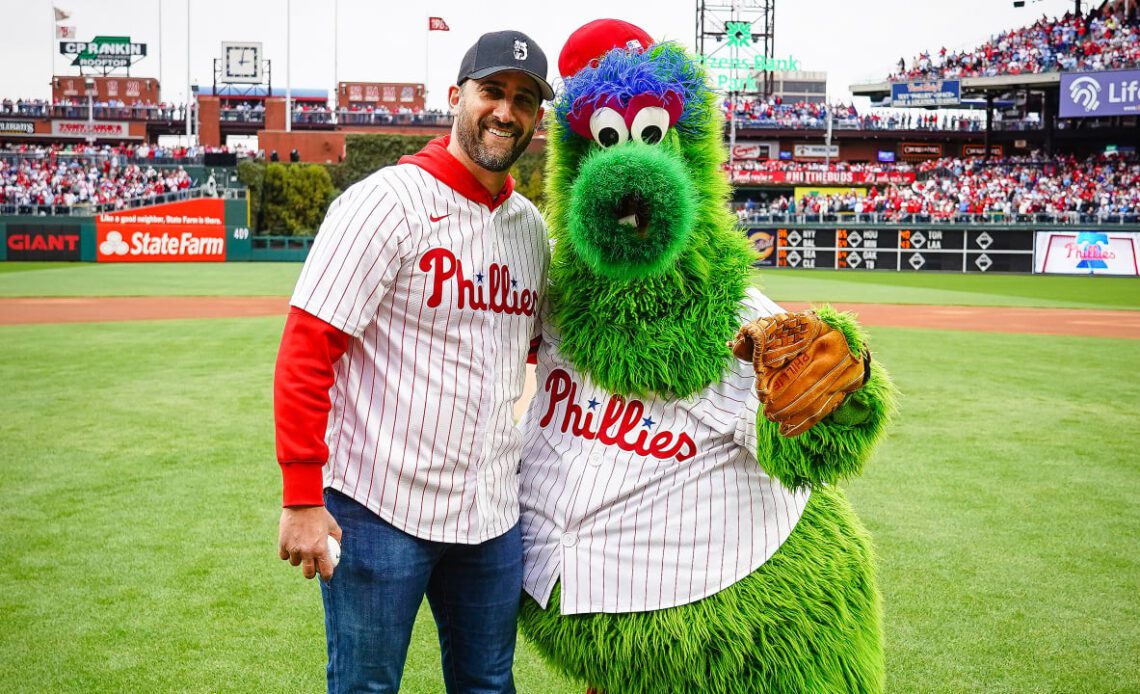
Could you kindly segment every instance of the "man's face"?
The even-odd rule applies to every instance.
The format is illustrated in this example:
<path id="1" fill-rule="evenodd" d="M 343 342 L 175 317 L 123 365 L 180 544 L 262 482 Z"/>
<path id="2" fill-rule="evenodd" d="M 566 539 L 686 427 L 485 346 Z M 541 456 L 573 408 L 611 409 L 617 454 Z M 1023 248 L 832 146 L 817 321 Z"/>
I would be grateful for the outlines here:
<path id="1" fill-rule="evenodd" d="M 530 142 L 537 124 L 543 114 L 539 89 L 534 79 L 524 73 L 516 71 L 504 71 L 479 80 L 469 79 L 462 86 L 452 87 L 449 93 L 449 100 L 455 119 L 453 131 L 462 149 L 475 164 L 489 171 L 504 172 L 519 158 Z"/>

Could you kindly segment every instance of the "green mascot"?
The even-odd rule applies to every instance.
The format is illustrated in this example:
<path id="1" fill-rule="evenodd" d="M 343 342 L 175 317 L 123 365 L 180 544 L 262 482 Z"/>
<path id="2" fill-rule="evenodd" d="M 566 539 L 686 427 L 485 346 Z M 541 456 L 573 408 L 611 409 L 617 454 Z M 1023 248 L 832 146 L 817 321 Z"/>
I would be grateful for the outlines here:
<path id="1" fill-rule="evenodd" d="M 887 425 L 895 392 L 852 317 L 827 308 L 789 315 L 748 284 L 753 254 L 727 205 L 730 189 L 724 169 L 723 119 L 702 67 L 677 44 L 656 44 L 640 28 L 615 20 L 596 20 L 574 32 L 559 58 L 564 84 L 548 127 L 546 189 L 552 248 L 549 291 L 537 368 L 538 392 L 522 424 L 526 441 L 520 473 L 525 566 L 521 629 L 554 668 L 604 694 L 881 692 L 885 683 L 880 608 L 871 543 L 836 482 L 858 474 Z"/>

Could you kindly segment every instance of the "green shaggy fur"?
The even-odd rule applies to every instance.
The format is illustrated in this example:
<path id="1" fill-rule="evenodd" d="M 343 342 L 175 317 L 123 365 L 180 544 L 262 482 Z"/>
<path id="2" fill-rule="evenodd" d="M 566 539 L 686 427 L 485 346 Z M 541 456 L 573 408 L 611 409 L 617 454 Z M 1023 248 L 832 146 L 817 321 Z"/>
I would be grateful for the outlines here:
<path id="1" fill-rule="evenodd" d="M 595 145 L 576 137 L 567 138 L 561 122 L 552 118 L 549 122 L 547 165 L 548 193 L 546 215 L 555 242 L 549 271 L 551 319 L 561 329 L 561 353 L 598 384 L 617 394 L 642 397 L 655 393 L 689 396 L 722 377 L 729 365 L 730 353 L 725 344 L 739 328 L 736 312 L 747 288 L 748 274 L 754 255 L 727 206 L 731 188 L 720 166 L 724 160 L 721 120 L 712 121 L 698 139 L 682 140 L 670 131 L 667 144 L 677 148 L 688 171 L 692 189 L 700 194 L 687 247 L 677 256 L 673 264 L 654 275 L 629 279 L 615 279 L 594 273 L 589 261 L 577 253 L 569 234 L 572 226 L 570 196 L 582 161 Z"/>
<path id="2" fill-rule="evenodd" d="M 524 633 L 556 668 L 605 694 L 655 694 L 708 692 L 722 694 L 881 693 L 884 679 L 880 610 L 870 541 L 840 491 L 828 483 L 858 473 L 893 410 L 893 390 L 885 372 L 876 363 L 870 381 L 827 420 L 795 439 L 782 439 L 761 415 L 758 426 L 760 465 L 787 486 L 811 489 L 805 512 L 786 542 L 759 569 L 730 587 L 691 604 L 643 613 L 560 615 L 557 586 L 546 611 L 525 597 L 519 621 Z M 568 132 L 557 116 L 549 120 L 546 215 L 553 238 L 549 318 L 561 333 L 560 353 L 609 392 L 629 396 L 689 396 L 722 379 L 733 359 L 726 343 L 739 329 L 739 313 L 754 255 L 728 209 L 729 185 L 723 170 L 722 122 L 714 95 L 698 81 L 692 92 L 702 98 L 685 105 L 691 115 L 683 129 L 670 130 L 657 148 L 680 159 L 697 199 L 684 247 L 670 251 L 673 261 L 626 271 L 601 268 L 602 259 L 583 236 L 573 234 L 591 221 L 572 218 L 590 212 L 572 207 L 584 160 L 594 156 L 621 157 L 619 152 L 598 153 L 598 144 Z M 854 352 L 861 349 L 865 341 L 853 319 L 824 306 L 820 315 L 843 332 Z M 652 49 L 651 55 L 668 54 L 674 66 L 679 48 L 667 45 Z M 574 97 L 564 93 L 554 113 L 566 113 Z M 683 70 L 700 72 L 691 60 Z"/>
<path id="3" fill-rule="evenodd" d="M 849 395 L 837 411 L 804 433 L 791 439 L 780 436 L 778 424 L 757 416 L 757 458 L 769 474 L 791 489 L 814 488 L 857 476 L 871 453 L 876 442 L 881 438 L 896 407 L 895 390 L 886 371 L 872 359 L 871 378 L 861 389 Z M 841 313 L 826 305 L 815 309 L 824 322 L 843 333 L 853 353 L 862 353 L 868 342 L 867 337 L 852 313 Z"/>
<path id="4" fill-rule="evenodd" d="M 630 280 L 646 275 L 659 275 L 671 266 L 688 241 L 690 234 L 689 222 L 695 213 L 695 196 L 688 184 L 688 175 L 678 156 L 663 143 L 655 146 L 635 143 L 616 151 L 612 150 L 595 151 L 581 162 L 579 175 L 572 193 L 573 203 L 570 219 L 570 237 L 577 253 L 598 273 L 617 280 Z M 615 201 L 632 192 L 639 194 L 647 203 L 652 231 L 644 240 L 637 238 L 635 231 L 627 227 L 614 227 L 611 212 Z M 636 181 L 636 187 L 631 191 L 630 181 Z"/>
<path id="5" fill-rule="evenodd" d="M 523 598 L 521 628 L 543 656 L 583 683 L 609 694 L 692 694 L 698 692 L 723 694 L 872 693 L 883 690 L 884 668 L 881 639 L 881 607 L 874 576 L 874 558 L 868 536 L 839 490 L 825 487 L 813 492 L 798 526 L 772 558 L 753 573 L 727 589 L 695 603 L 649 613 L 561 615 L 558 609 L 559 592 L 556 586 L 546 611 L 530 598 Z"/>

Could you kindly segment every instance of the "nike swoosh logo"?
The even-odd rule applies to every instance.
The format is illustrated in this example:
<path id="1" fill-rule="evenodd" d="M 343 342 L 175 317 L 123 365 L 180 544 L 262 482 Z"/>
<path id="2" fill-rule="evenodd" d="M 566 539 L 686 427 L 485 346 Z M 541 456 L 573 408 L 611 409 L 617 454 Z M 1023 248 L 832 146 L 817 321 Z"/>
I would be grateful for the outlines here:
<path id="1" fill-rule="evenodd" d="M 450 216 L 451 213 L 440 215 L 441 216 L 429 215 L 430 221 L 434 223 L 440 221 L 445 218 Z"/>

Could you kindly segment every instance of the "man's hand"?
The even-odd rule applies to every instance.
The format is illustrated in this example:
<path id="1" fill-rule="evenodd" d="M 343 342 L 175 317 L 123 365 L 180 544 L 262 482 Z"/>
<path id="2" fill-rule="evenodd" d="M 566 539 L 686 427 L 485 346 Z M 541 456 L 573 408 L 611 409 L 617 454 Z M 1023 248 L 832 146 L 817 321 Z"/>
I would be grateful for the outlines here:
<path id="1" fill-rule="evenodd" d="M 326 537 L 330 535 L 340 542 L 342 535 L 340 527 L 324 506 L 298 506 L 283 508 L 279 528 L 279 555 L 282 560 L 287 560 L 294 566 L 300 565 L 305 579 L 312 579 L 318 572 L 325 581 L 331 580 L 334 568 L 328 553 Z"/>

